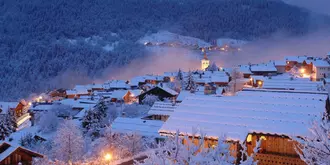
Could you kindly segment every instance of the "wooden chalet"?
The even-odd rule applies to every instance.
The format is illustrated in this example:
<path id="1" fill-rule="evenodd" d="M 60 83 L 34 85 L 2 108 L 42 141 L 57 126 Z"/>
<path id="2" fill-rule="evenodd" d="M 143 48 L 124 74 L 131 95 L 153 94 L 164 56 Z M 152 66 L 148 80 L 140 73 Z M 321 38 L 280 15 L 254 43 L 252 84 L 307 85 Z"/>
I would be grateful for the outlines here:
<path id="1" fill-rule="evenodd" d="M 158 85 L 139 95 L 138 94 L 139 102 L 141 105 L 142 103 L 142 102 L 146 95 L 154 95 L 158 96 L 158 97 L 160 100 L 164 100 L 166 98 L 173 99 L 173 101 L 178 94 L 177 92 L 169 88 L 164 86 Z"/>
<path id="2" fill-rule="evenodd" d="M 295 149 L 296 141 L 289 137 L 304 137 L 308 135 L 308 130 L 311 120 L 320 119 L 325 110 L 325 106 L 327 98 L 327 94 L 315 93 L 298 93 L 287 91 L 267 92 L 267 90 L 261 91 L 255 91 L 243 91 L 239 92 L 234 96 L 215 97 L 203 95 L 196 95 L 188 97 L 182 101 L 161 128 L 158 132 L 163 136 L 171 136 L 179 130 L 180 135 L 193 136 L 192 132 L 193 128 L 198 128 L 207 135 L 202 139 L 196 135 L 196 143 L 200 140 L 205 140 L 205 147 L 212 147 L 218 144 L 219 137 L 226 136 L 225 142 L 230 144 L 231 155 L 237 158 L 238 163 L 240 155 L 241 144 L 246 145 L 248 154 L 252 154 L 257 141 L 261 141 L 261 148 L 253 159 L 258 160 L 258 165 L 274 165 L 278 164 L 301 165 L 306 165 L 300 158 Z"/>
<path id="3" fill-rule="evenodd" d="M 44 156 L 38 153 L 27 149 L 23 147 L 16 147 L 8 143 L 4 142 L 1 144 L 0 145 L 0 165 L 17 165 L 20 163 L 23 165 L 32 165 L 32 162 L 33 158 L 43 158 Z"/>

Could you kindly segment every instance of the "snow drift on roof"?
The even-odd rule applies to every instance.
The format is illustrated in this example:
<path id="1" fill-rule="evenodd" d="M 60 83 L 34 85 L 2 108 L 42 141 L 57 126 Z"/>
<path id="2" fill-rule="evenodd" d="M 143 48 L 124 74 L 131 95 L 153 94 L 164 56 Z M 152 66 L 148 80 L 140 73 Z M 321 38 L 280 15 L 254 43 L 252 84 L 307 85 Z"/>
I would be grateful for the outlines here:
<path id="1" fill-rule="evenodd" d="M 159 131 L 161 134 L 174 133 L 178 130 L 184 134 L 190 134 L 193 128 L 198 128 L 205 132 L 207 137 L 216 138 L 225 134 L 228 140 L 237 140 L 244 141 L 248 133 L 265 133 L 292 136 L 307 136 L 309 124 L 311 120 L 320 118 L 320 114 L 325 111 L 325 102 L 328 95 L 314 94 L 286 93 L 275 93 L 251 91 L 241 91 L 236 96 L 216 97 L 201 95 L 196 95 L 188 97 L 179 105 L 171 116 L 162 127 Z"/>

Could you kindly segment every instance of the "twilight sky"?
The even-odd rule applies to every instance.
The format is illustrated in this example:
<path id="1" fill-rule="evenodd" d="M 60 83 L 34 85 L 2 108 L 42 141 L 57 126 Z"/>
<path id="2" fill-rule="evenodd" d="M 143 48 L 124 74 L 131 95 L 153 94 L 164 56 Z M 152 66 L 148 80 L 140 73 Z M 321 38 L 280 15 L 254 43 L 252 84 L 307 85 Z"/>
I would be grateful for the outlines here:
<path id="1" fill-rule="evenodd" d="M 330 9 L 329 11 L 330 5 L 330 0 L 283 0 L 283 1 L 288 3 L 289 4 L 295 5 L 309 9 L 315 12 L 317 12 L 330 15 Z"/>

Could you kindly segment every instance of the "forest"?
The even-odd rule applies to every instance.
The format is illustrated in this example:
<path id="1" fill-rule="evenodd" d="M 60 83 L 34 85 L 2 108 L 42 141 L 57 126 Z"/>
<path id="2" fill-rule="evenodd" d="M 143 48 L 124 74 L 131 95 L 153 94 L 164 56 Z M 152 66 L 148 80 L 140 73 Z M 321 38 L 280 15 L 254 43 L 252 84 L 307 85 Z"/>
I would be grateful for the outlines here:
<path id="1" fill-rule="evenodd" d="M 103 76 L 104 70 L 110 66 L 114 68 L 124 65 L 137 58 L 148 58 L 148 54 L 143 46 L 135 42 L 145 35 L 162 30 L 167 30 L 174 33 L 195 37 L 208 41 L 222 37 L 227 37 L 237 39 L 251 40 L 269 36 L 276 32 L 284 32 L 289 35 L 303 35 L 320 27 L 330 25 L 330 19 L 326 16 L 314 14 L 307 10 L 286 4 L 279 0 L 136 0 L 50 0 L 46 1 L 40 0 L 27 1 L 17 0 L 0 0 L 0 87 L 0 100 L 15 100 L 26 97 L 30 94 L 63 87 L 68 88 L 78 83 L 85 83 Z M 103 48 L 108 45 L 114 45 L 110 51 Z"/>

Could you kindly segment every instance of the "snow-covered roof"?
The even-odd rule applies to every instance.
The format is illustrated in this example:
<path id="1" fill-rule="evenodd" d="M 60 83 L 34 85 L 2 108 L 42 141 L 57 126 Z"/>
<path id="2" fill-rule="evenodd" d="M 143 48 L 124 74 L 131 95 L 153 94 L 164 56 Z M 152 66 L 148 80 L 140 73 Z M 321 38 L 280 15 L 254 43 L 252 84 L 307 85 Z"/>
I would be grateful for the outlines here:
<path id="1" fill-rule="evenodd" d="M 150 80 L 159 81 L 163 81 L 164 80 L 164 76 L 154 75 L 145 75 L 147 76 L 143 76 L 145 80 Z"/>
<path id="2" fill-rule="evenodd" d="M 263 82 L 262 88 L 269 89 L 285 89 L 309 91 L 317 91 L 319 86 L 323 86 L 321 82 L 314 81 L 310 81 L 310 79 L 308 78 L 295 78 L 292 80 L 291 81 L 291 76 L 288 74 L 281 74 L 283 75 L 272 76 L 271 78 L 260 76 L 252 76 L 254 80 L 262 80 Z"/>
<path id="3" fill-rule="evenodd" d="M 138 118 L 129 118 L 117 117 L 113 122 L 111 126 L 113 131 L 123 133 L 133 133 L 135 132 L 141 135 L 142 136 L 152 136 L 157 137 L 159 136 L 158 132 L 159 128 L 163 125 L 164 122 L 163 121 L 155 120 L 145 120 Z"/>
<path id="4" fill-rule="evenodd" d="M 123 97 L 127 94 L 128 90 L 116 90 L 112 92 L 111 97 L 111 98 L 120 99 L 118 100 L 123 99 Z"/>
<path id="5" fill-rule="evenodd" d="M 239 68 L 239 72 L 243 73 L 244 74 L 252 74 L 251 70 L 250 69 L 250 65 L 240 65 Z"/>
<path id="6" fill-rule="evenodd" d="M 175 105 L 171 103 L 165 102 L 155 102 L 151 108 L 150 109 L 148 113 L 148 115 L 169 115 L 169 116 L 173 113 L 175 109 L 178 105 L 176 103 Z"/>
<path id="7" fill-rule="evenodd" d="M 286 66 L 286 61 L 284 60 L 277 60 L 273 61 L 275 66 Z"/>
<path id="8" fill-rule="evenodd" d="M 250 68 L 251 72 L 277 72 L 277 70 L 273 62 L 268 62 L 270 63 L 264 63 L 250 65 L 252 66 Z"/>
<path id="9" fill-rule="evenodd" d="M 127 85 L 125 80 L 112 80 L 107 82 L 103 85 L 105 89 L 128 89 L 130 88 L 128 84 Z"/>
<path id="10" fill-rule="evenodd" d="M 132 96 L 136 96 L 140 95 L 143 91 L 139 89 L 135 89 L 137 90 L 129 90 L 130 93 L 134 95 Z"/>
<path id="11" fill-rule="evenodd" d="M 319 119 L 322 112 L 324 112 L 327 95 L 321 94 L 306 94 L 296 93 L 276 92 L 242 91 L 235 96 L 216 97 L 201 95 L 196 95 L 188 97 L 179 105 L 169 119 L 165 123 L 159 131 L 161 134 L 174 133 L 178 130 L 183 134 L 190 134 L 193 128 L 200 128 L 206 135 L 206 137 L 215 138 L 225 135 L 230 140 L 235 140 L 244 141 L 248 133 L 257 133 L 272 134 L 292 136 L 307 136 L 310 121 L 314 119 Z"/>
<path id="12" fill-rule="evenodd" d="M 72 106 L 72 108 L 78 108 L 89 109 L 95 106 L 95 104 L 87 103 L 89 104 L 79 102 L 81 101 L 80 99 L 74 100 L 76 99 L 64 99 L 60 101 L 59 102 L 64 105 Z"/>
<path id="13" fill-rule="evenodd" d="M 163 86 L 158 85 L 157 87 L 158 87 L 171 94 L 172 95 L 178 95 L 178 93 L 172 89 L 166 86 L 167 85 L 161 85 Z"/>
<path id="14" fill-rule="evenodd" d="M 330 67 L 330 64 L 325 60 L 315 60 L 311 62 L 313 63 L 313 65 L 317 67 Z"/>
<path id="15" fill-rule="evenodd" d="M 179 94 L 177 98 L 176 97 L 176 101 L 182 101 L 187 97 L 193 95 L 195 95 L 189 91 L 182 90 Z M 204 93 L 204 88 L 203 91 Z"/>
<path id="16" fill-rule="evenodd" d="M 286 56 L 284 59 L 287 61 L 295 61 L 299 63 L 303 63 L 304 60 L 307 60 L 308 57 L 306 56 Z"/>
<path id="17" fill-rule="evenodd" d="M 12 108 L 16 108 L 16 107 L 18 104 L 18 102 L 0 102 L 0 110 L 1 108 L 0 114 L 7 114 L 8 110 L 10 110 Z"/>
<path id="18" fill-rule="evenodd" d="M 219 82 L 224 83 L 228 83 L 229 81 L 229 76 L 225 75 L 225 76 L 212 75 L 211 78 L 210 82 L 219 83 Z"/>
<path id="19" fill-rule="evenodd" d="M 74 89 L 70 90 L 66 90 L 66 94 L 69 95 L 78 95 L 89 94 L 88 89 L 88 87 L 87 86 L 77 85 Z"/>
<path id="20" fill-rule="evenodd" d="M 40 154 L 30 150 L 23 147 L 14 145 L 6 142 L 2 142 L 0 145 L 0 147 L 3 145 L 8 145 L 9 147 L 4 151 L 0 153 L 0 162 L 1 162 L 17 150 L 19 149 L 29 153 L 33 154 L 34 158 L 36 156 L 42 157 L 44 156 Z"/>
<path id="21" fill-rule="evenodd" d="M 53 105 L 51 104 L 40 104 L 42 105 L 33 106 L 35 107 L 31 106 L 30 108 L 31 110 L 40 111 L 47 111 L 52 109 Z"/>
<path id="22" fill-rule="evenodd" d="M 146 81 L 145 77 L 141 76 L 138 76 L 133 78 L 129 81 L 129 85 L 134 86 L 138 86 L 140 82 L 141 83 L 145 82 L 145 79 Z"/>

